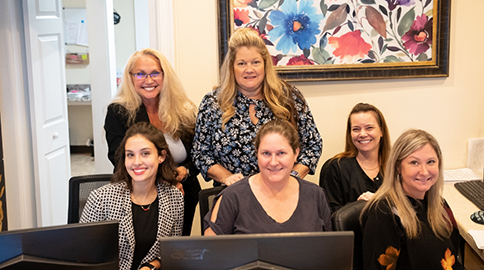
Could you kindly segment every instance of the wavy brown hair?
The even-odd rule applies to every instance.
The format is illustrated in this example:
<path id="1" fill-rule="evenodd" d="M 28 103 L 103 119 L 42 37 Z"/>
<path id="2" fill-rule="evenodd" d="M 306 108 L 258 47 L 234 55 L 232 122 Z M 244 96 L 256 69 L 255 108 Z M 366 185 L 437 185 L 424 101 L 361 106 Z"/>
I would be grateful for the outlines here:
<path id="1" fill-rule="evenodd" d="M 162 131 L 158 129 L 153 125 L 147 122 L 139 122 L 130 127 L 127 131 L 125 136 L 122 141 L 115 154 L 116 166 L 111 182 L 113 183 L 122 182 L 126 183 L 130 191 L 132 191 L 132 184 L 131 177 L 127 171 L 125 166 L 126 152 L 125 146 L 128 139 L 139 134 L 155 145 L 158 155 L 162 155 L 164 150 L 167 153 L 164 161 L 158 165 L 155 183 L 158 184 L 164 181 L 171 185 L 177 185 L 176 176 L 178 175 L 177 166 L 170 152 Z"/>
<path id="2" fill-rule="evenodd" d="M 239 28 L 233 34 L 228 42 L 229 48 L 220 71 L 220 79 L 219 86 L 215 87 L 220 89 L 217 99 L 222 112 L 222 128 L 224 128 L 226 123 L 235 115 L 235 109 L 233 105 L 237 94 L 237 84 L 234 73 L 234 64 L 237 51 L 240 47 L 254 48 L 260 53 L 263 59 L 264 63 L 265 76 L 262 85 L 262 93 L 263 99 L 277 118 L 286 120 L 296 125 L 298 116 L 295 106 L 295 102 L 293 98 L 293 94 L 304 101 L 303 97 L 299 92 L 294 90 L 293 86 L 280 79 L 275 70 L 273 65 L 272 58 L 264 42 L 255 30 L 248 28 Z"/>

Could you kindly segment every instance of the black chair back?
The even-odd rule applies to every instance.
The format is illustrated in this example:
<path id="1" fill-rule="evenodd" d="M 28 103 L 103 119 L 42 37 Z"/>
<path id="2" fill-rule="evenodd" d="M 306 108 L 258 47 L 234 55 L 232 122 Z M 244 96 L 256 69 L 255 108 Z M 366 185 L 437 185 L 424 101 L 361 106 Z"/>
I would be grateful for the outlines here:
<path id="1" fill-rule="evenodd" d="M 333 229 L 337 231 L 353 231 L 355 236 L 354 241 L 353 270 L 363 269 L 363 257 L 362 253 L 363 249 L 362 244 L 362 230 L 359 218 L 362 211 L 366 204 L 366 201 L 356 201 L 347 204 L 336 211 L 332 214 Z"/>
<path id="2" fill-rule="evenodd" d="M 84 207 L 87 201 L 89 195 L 91 191 L 109 183 L 113 174 L 96 174 L 94 175 L 88 175 L 71 177 L 69 181 L 69 194 L 68 217 L 68 223 L 78 223 Z"/>
<path id="3" fill-rule="evenodd" d="M 201 234 L 204 235 L 204 218 L 207 213 L 213 208 L 214 203 L 213 203 L 215 196 L 219 194 L 225 187 L 226 186 L 219 186 L 215 187 L 201 190 L 198 195 L 199 197 L 200 221 L 201 219 Z"/>

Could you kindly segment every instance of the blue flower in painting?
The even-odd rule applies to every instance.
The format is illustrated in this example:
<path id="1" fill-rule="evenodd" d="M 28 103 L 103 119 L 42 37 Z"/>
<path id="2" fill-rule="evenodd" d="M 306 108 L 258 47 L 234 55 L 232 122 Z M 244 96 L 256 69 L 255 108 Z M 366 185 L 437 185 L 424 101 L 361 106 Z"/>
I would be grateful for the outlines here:
<path id="1" fill-rule="evenodd" d="M 301 50 L 308 49 L 317 41 L 316 36 L 321 32 L 319 29 L 319 25 L 324 16 L 321 14 L 317 14 L 316 8 L 312 6 L 313 2 L 312 0 L 299 0 L 299 8 L 296 0 L 286 0 L 280 7 L 281 10 L 275 10 L 270 13 L 269 18 L 274 28 L 268 33 L 271 41 L 275 41 L 280 38 L 276 46 L 276 49 L 286 54 L 290 51 L 296 52 L 298 46 Z"/>

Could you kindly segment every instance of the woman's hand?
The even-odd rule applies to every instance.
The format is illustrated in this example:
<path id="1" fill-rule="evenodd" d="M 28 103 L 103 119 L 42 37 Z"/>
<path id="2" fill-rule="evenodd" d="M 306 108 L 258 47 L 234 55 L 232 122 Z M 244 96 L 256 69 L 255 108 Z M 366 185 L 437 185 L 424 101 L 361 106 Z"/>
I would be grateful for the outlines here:
<path id="1" fill-rule="evenodd" d="M 219 164 L 215 164 L 207 171 L 207 175 L 213 180 L 225 185 L 229 186 L 243 178 L 245 177 L 240 173 L 233 174 L 229 171 Z"/>
<path id="2" fill-rule="evenodd" d="M 184 167 L 184 166 L 181 166 L 177 167 L 178 176 L 176 178 L 177 181 L 180 182 L 181 182 L 188 177 L 188 172 L 187 168 Z"/>
<path id="3" fill-rule="evenodd" d="M 359 196 L 358 199 L 359 200 L 369 201 L 374 195 L 374 193 L 368 191 L 364 193 Z"/>
<path id="4" fill-rule="evenodd" d="M 183 187 L 184 186 L 180 183 L 182 182 L 177 182 L 176 187 L 176 188 L 180 190 L 183 196 L 185 195 Z"/>
<path id="5" fill-rule="evenodd" d="M 224 179 L 224 183 L 225 185 L 229 186 L 240 180 L 244 178 L 244 176 L 240 173 L 236 173 L 238 174 L 233 174 L 230 176 Z"/>

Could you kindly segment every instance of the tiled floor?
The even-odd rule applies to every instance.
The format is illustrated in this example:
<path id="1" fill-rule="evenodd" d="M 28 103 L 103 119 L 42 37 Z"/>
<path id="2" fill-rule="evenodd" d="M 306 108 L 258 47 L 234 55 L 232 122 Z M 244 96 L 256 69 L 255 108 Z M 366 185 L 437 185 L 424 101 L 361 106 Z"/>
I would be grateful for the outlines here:
<path id="1" fill-rule="evenodd" d="M 92 157 L 90 153 L 79 153 L 75 154 L 71 154 L 71 176 L 75 176 L 93 174 L 95 173 L 95 166 L 94 157 Z"/>

